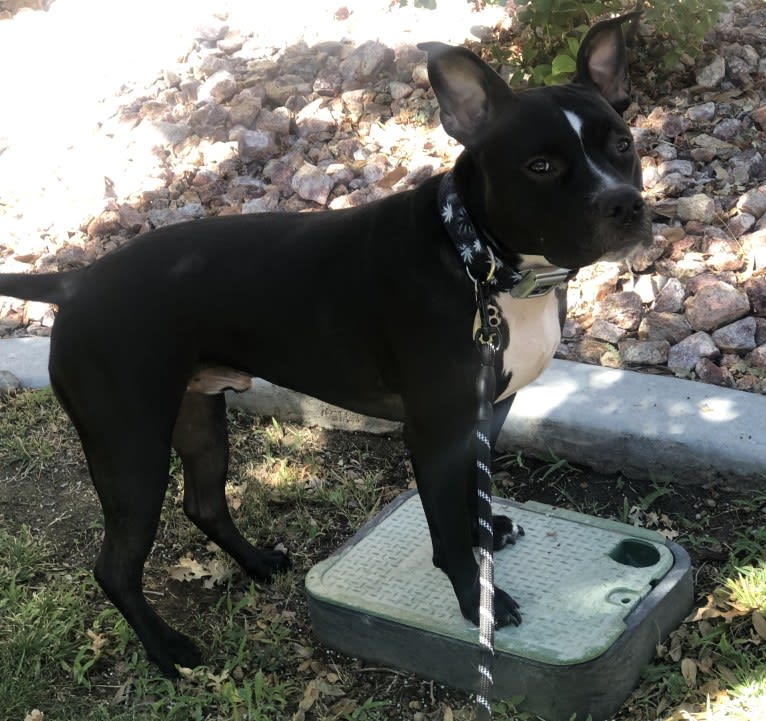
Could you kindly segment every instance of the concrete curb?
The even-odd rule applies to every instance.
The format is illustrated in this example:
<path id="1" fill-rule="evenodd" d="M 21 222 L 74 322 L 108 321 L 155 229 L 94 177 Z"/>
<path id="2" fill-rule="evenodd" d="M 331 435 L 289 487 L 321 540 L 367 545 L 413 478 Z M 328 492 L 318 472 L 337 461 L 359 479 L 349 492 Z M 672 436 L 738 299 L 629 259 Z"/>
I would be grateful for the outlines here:
<path id="1" fill-rule="evenodd" d="M 519 392 L 498 440 L 499 450 L 520 450 L 538 455 L 559 457 L 605 472 L 621 472 L 629 477 L 664 479 L 692 483 L 718 482 L 766 486 L 766 433 L 762 432 L 766 410 L 766 398 L 759 395 L 672 378 L 555 360 L 539 379 Z M 250 392 L 229 395 L 229 404 L 259 415 L 272 415 L 287 422 L 299 422 L 324 428 L 388 434 L 399 432 L 398 424 L 355 414 L 256 379 Z M 41 387 L 48 384 L 47 363 L 50 341 L 45 337 L 0 340 L 0 370 L 9 370 L 19 378 L 24 387 Z"/>

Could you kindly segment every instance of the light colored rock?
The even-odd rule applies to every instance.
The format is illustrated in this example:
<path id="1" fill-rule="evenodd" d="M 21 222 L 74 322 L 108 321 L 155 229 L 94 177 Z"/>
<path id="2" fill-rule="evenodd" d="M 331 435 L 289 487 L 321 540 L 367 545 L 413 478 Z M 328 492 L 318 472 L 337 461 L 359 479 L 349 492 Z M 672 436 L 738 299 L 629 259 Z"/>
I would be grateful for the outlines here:
<path id="1" fill-rule="evenodd" d="M 298 130 L 298 134 L 302 137 L 307 137 L 323 133 L 334 132 L 336 124 L 332 114 L 329 108 L 325 106 L 325 101 L 320 98 L 310 103 L 300 110 L 296 117 L 296 125 Z"/>
<path id="2" fill-rule="evenodd" d="M 701 86 L 707 88 L 716 88 L 723 80 L 725 76 L 726 65 L 723 57 L 719 56 L 715 56 L 711 62 L 697 71 L 696 76 L 696 83 Z"/>
<path id="3" fill-rule="evenodd" d="M 262 163 L 269 158 L 275 153 L 277 148 L 273 132 L 254 130 L 244 130 L 239 132 L 237 138 L 239 154 L 242 161 L 246 163 L 257 161 Z"/>
<path id="4" fill-rule="evenodd" d="M 715 209 L 715 204 L 713 198 L 704 194 L 696 194 L 691 196 L 679 198 L 677 206 L 677 213 L 680 220 L 685 221 L 699 221 L 707 224 L 711 223 L 714 217 Z"/>
<path id="5" fill-rule="evenodd" d="M 294 174 L 292 181 L 292 188 L 301 198 L 321 204 L 326 202 L 333 185 L 332 179 L 324 172 L 315 166 L 306 163 Z"/>
<path id="6" fill-rule="evenodd" d="M 745 212 L 740 212 L 729 219 L 728 224 L 728 228 L 734 237 L 738 238 L 750 231 L 755 226 L 756 218 L 752 215 Z"/>
<path id="7" fill-rule="evenodd" d="M 691 176 L 693 173 L 693 164 L 687 160 L 669 160 L 659 164 L 657 168 L 658 174 L 661 177 L 667 176 L 668 174 L 677 173 L 683 176 Z"/>
<path id="8" fill-rule="evenodd" d="M 755 218 L 759 218 L 766 213 L 766 194 L 758 190 L 754 189 L 747 192 L 742 195 L 737 202 L 736 207 L 740 212 L 749 214 Z"/>
<path id="9" fill-rule="evenodd" d="M 662 312 L 679 313 L 683 308 L 683 302 L 686 296 L 685 286 L 676 278 L 669 278 L 658 294 L 654 304 L 654 310 L 658 312 Z"/>
<path id="10" fill-rule="evenodd" d="M 714 119 L 716 112 L 716 107 L 714 102 L 707 102 L 702 104 L 690 107 L 687 111 L 687 115 L 693 122 L 700 123 L 704 123 L 712 121 Z"/>
<path id="11" fill-rule="evenodd" d="M 200 102 L 211 100 L 219 104 L 223 103 L 231 99 L 236 93 L 239 87 L 235 78 L 229 71 L 222 70 L 215 73 L 202 83 L 198 90 L 197 97 Z"/>
<path id="12" fill-rule="evenodd" d="M 364 43 L 353 51 L 350 55 L 341 62 L 339 68 L 341 74 L 346 81 L 355 82 L 362 82 L 379 76 L 393 62 L 394 52 L 384 44 L 372 40 Z"/>

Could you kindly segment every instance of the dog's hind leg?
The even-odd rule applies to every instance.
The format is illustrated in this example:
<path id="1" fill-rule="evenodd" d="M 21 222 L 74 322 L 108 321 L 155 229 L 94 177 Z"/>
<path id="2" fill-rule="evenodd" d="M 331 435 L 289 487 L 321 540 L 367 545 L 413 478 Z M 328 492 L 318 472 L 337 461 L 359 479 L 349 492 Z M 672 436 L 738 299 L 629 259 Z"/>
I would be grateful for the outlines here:
<path id="1" fill-rule="evenodd" d="M 156 613 L 143 594 L 143 567 L 154 541 L 167 485 L 170 449 L 169 436 L 164 444 L 161 437 L 150 429 L 140 432 L 115 440 L 113 435 L 103 436 L 95 444 L 91 435 L 81 430 L 81 436 L 94 483 L 102 504 L 105 525 L 102 546 L 94 568 L 94 575 L 107 596 L 125 617 L 135 631 L 150 657 L 166 676 L 178 675 L 175 666 L 192 667 L 199 665 L 202 657 L 192 640 L 173 629 Z"/>
<path id="2" fill-rule="evenodd" d="M 231 518 L 225 496 L 225 487 L 228 465 L 228 442 L 225 399 L 222 393 L 208 395 L 188 391 L 183 398 L 174 429 L 172 443 L 182 460 L 184 473 L 184 511 L 196 526 L 235 560 L 249 576 L 259 579 L 267 579 L 275 572 L 285 569 L 289 564 L 287 556 L 283 552 L 255 548 L 241 534 Z"/>

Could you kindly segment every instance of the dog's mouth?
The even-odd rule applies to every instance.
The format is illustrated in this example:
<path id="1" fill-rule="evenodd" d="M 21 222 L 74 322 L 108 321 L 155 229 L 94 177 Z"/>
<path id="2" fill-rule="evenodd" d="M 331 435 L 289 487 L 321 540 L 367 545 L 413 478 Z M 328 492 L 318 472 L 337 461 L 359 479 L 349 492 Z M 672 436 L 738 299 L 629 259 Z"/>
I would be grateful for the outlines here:
<path id="1" fill-rule="evenodd" d="M 564 268 L 580 268 L 602 261 L 620 261 L 625 259 L 641 247 L 647 247 L 652 243 L 651 217 L 649 211 L 645 210 L 632 219 L 630 223 L 617 225 L 607 219 L 599 219 L 592 228 L 590 236 L 587 242 L 577 246 L 568 248 L 562 252 L 546 252 L 545 256 L 551 264 Z"/>

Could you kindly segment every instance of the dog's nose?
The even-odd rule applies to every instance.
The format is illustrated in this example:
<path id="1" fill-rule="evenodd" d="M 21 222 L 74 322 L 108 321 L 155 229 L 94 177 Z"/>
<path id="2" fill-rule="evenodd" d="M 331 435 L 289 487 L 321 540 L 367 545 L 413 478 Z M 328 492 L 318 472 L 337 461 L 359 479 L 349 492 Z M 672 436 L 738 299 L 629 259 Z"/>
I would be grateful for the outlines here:
<path id="1" fill-rule="evenodd" d="M 617 187 L 604 190 L 598 198 L 598 207 L 601 217 L 611 219 L 620 224 L 629 224 L 642 212 L 645 203 L 639 192 L 635 187 L 628 185 L 622 185 Z"/>

